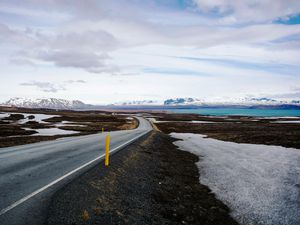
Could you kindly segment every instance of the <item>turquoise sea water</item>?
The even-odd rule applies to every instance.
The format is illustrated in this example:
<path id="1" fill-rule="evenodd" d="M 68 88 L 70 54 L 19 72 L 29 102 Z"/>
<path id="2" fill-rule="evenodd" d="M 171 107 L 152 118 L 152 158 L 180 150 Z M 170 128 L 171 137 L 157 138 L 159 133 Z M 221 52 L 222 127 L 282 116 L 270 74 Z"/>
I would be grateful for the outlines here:
<path id="1" fill-rule="evenodd" d="M 197 109 L 172 109 L 168 110 L 171 111 L 175 113 L 189 113 L 206 115 L 221 116 L 235 115 L 248 116 L 252 116 L 271 117 L 275 117 L 296 116 L 300 116 L 300 110 L 292 109 L 256 109 L 236 108 L 199 108 Z"/>

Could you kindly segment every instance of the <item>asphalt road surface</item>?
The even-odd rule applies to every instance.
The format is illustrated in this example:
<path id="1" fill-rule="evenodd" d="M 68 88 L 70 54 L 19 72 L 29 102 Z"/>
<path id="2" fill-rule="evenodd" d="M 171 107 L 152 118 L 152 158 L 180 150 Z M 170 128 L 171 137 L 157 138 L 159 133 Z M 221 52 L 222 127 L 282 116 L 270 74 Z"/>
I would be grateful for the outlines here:
<path id="1" fill-rule="evenodd" d="M 104 158 L 105 142 L 106 132 L 92 135 L 76 137 L 64 138 L 56 140 L 0 149 L 0 225 L 22 225 L 26 224 L 37 225 L 41 224 L 43 217 L 41 216 L 46 214 L 46 206 L 52 194 L 69 181 L 87 170 Z M 111 141 L 110 148 L 111 154 L 119 150 L 152 130 L 150 123 L 139 116 L 139 128 L 132 130 L 110 132 Z"/>

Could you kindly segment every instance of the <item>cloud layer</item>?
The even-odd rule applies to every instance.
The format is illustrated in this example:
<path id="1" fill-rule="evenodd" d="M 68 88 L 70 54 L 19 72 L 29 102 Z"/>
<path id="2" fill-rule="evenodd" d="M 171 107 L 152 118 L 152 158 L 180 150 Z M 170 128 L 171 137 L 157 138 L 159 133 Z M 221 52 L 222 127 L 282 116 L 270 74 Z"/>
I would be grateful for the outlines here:
<path id="1" fill-rule="evenodd" d="M 292 84 L 299 81 L 300 35 L 300 24 L 289 25 L 289 21 L 300 13 L 300 2 L 296 0 L 268 0 L 264 1 L 244 0 L 176 0 L 172 1 L 118 0 L 114 1 L 82 0 L 63 1 L 55 0 L 36 1 L 32 0 L 19 1 L 13 0 L 0 2 L 0 62 L 4 72 L 15 74 L 19 81 L 10 81 L 13 85 L 21 83 L 23 87 L 33 86 L 42 92 L 59 93 L 63 91 L 67 92 L 65 80 L 85 80 L 90 76 L 102 84 L 101 79 L 106 81 L 106 77 L 111 76 L 107 85 L 111 85 L 109 90 L 114 90 L 121 79 L 124 88 L 123 92 L 131 93 L 132 83 L 145 88 L 137 88 L 137 95 L 142 97 L 152 93 L 146 93 L 147 79 L 159 75 L 157 83 L 167 78 L 170 84 L 194 76 L 199 76 L 199 85 L 211 86 L 220 85 L 220 95 L 244 94 L 248 91 L 252 93 L 289 93 Z M 161 98 L 172 97 L 177 90 L 178 95 L 197 95 L 196 86 L 193 90 L 184 87 L 174 90 L 166 88 L 159 91 Z M 140 75 L 133 80 L 110 75 Z M 230 78 L 235 88 L 224 88 Z M 212 95 L 208 90 L 198 95 Z M 20 77 L 25 70 L 27 77 Z M 38 76 L 47 76 L 48 81 Z M 98 92 L 92 91 L 89 97 Z M 87 88 L 91 82 L 84 84 Z M 264 83 L 256 86 L 257 82 Z"/>
<path id="2" fill-rule="evenodd" d="M 229 22 L 233 23 L 250 22 L 270 22 L 277 19 L 288 19 L 292 15 L 298 14 L 300 10 L 300 2 L 293 0 L 265 0 L 261 1 L 251 0 L 193 0 L 194 3 L 201 12 L 208 13 L 212 13 L 221 16 L 223 20 Z"/>
<path id="3" fill-rule="evenodd" d="M 33 81 L 21 83 L 19 84 L 22 86 L 36 87 L 38 89 L 44 92 L 56 93 L 60 91 L 66 91 L 68 85 L 79 83 L 82 84 L 87 83 L 83 80 L 68 80 L 62 83 L 40 82 L 42 81 Z"/>

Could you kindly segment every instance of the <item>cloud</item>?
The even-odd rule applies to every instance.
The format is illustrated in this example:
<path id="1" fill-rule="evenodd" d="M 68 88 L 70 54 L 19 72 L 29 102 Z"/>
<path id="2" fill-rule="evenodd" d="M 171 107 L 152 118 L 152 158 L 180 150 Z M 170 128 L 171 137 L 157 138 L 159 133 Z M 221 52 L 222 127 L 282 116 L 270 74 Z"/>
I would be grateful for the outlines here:
<path id="1" fill-rule="evenodd" d="M 291 91 L 300 92 L 300 86 L 293 86 L 292 88 L 291 86 Z"/>
<path id="2" fill-rule="evenodd" d="M 48 92 L 55 93 L 59 91 L 65 90 L 67 89 L 63 86 L 58 84 L 48 82 L 44 82 L 32 81 L 30 82 L 20 83 L 21 86 L 31 86 L 35 87 L 44 92 Z"/>
<path id="3" fill-rule="evenodd" d="M 300 25 L 289 26 L 280 24 L 253 24 L 243 27 L 229 27 L 223 28 L 219 26 L 195 25 L 185 25 L 185 26 L 174 24 L 170 25 L 158 24 L 143 20 L 131 21 L 125 21 L 120 18 L 115 18 L 112 20 L 107 19 L 95 22 L 93 21 L 82 21 L 79 23 L 74 23 L 68 27 L 70 32 L 74 32 L 78 27 L 82 28 L 81 32 L 85 33 L 91 30 L 104 30 L 112 36 L 116 38 L 115 44 L 108 42 L 113 50 L 118 49 L 140 46 L 153 45 L 165 45 L 181 47 L 188 46 L 205 48 L 209 47 L 229 44 L 242 45 L 265 44 L 281 38 L 300 33 Z M 93 42 L 87 42 L 88 45 L 94 46 Z"/>
<path id="4" fill-rule="evenodd" d="M 68 80 L 66 81 L 65 82 L 65 83 L 70 84 L 78 83 L 82 83 L 83 84 L 87 82 L 83 80 Z"/>
<path id="5" fill-rule="evenodd" d="M 211 74 L 207 74 L 200 71 L 187 69 L 171 68 L 144 68 L 143 71 L 144 73 L 155 74 L 175 75 L 193 76 L 212 76 Z"/>
<path id="6" fill-rule="evenodd" d="M 32 81 L 28 82 L 20 83 L 21 86 L 31 86 L 35 87 L 39 90 L 45 92 L 58 93 L 56 92 L 68 90 L 67 89 L 68 84 L 69 85 L 78 84 L 84 84 L 87 82 L 83 80 L 67 80 L 61 83 L 42 82 L 38 81 Z"/>
<path id="7" fill-rule="evenodd" d="M 20 2 L 18 2 L 18 5 L 5 4 L 5 0 L 0 2 L 0 12 L 3 12 L 7 14 L 17 15 L 20 17 L 28 18 L 33 17 L 31 18 L 39 19 L 44 18 L 42 19 L 52 20 L 65 19 L 68 17 L 64 14 L 63 14 L 55 12 L 44 11 L 32 10 L 25 7 L 20 7 L 19 3 L 23 4 Z M 29 5 L 29 1 L 27 1 L 27 7 Z M 26 1 L 24 0 L 23 3 L 25 3 Z M 9 1 L 12 2 L 14 1 Z"/>
<path id="8" fill-rule="evenodd" d="M 98 29 L 95 31 L 87 30 L 82 32 L 77 27 L 76 31 L 72 31 L 63 33 L 58 35 L 53 38 L 48 38 L 49 47 L 58 50 L 65 50 L 74 51 L 75 48 L 80 51 L 91 52 L 99 51 L 103 52 L 104 51 L 113 50 L 117 48 L 119 44 L 115 37 L 110 33 L 100 29 Z"/>
<path id="9" fill-rule="evenodd" d="M 8 61 L 11 63 L 17 65 L 28 65 L 33 67 L 37 65 L 29 59 L 19 57 L 17 58 L 12 58 Z"/>
<path id="10" fill-rule="evenodd" d="M 10 44 L 19 46 L 24 47 L 29 47 L 35 45 L 35 43 L 36 41 L 31 37 L 27 35 L 25 31 L 14 29 L 11 28 L 5 24 L 1 23 L 0 24 L 0 46 Z"/>
<path id="11" fill-rule="evenodd" d="M 117 0 L 113 1 L 83 0 L 41 0 L 5 0 L 0 2 L 1 19 L 0 32 L 0 61 L 3 72 L 14 76 L 16 89 L 25 90 L 35 87 L 41 91 L 59 92 L 64 96 L 66 90 L 76 96 L 78 92 L 68 87 L 85 84 L 76 80 L 87 76 L 87 72 L 98 74 L 89 77 L 89 83 L 83 86 L 82 97 L 99 99 L 99 97 L 108 99 L 112 96 L 109 90 L 116 89 L 130 92 L 132 96 L 151 93 L 154 86 L 161 95 L 226 95 L 242 93 L 246 90 L 253 93 L 288 93 L 293 91 L 288 89 L 290 85 L 300 83 L 298 74 L 300 54 L 299 48 L 300 39 L 291 38 L 300 33 L 300 25 L 279 24 L 272 21 L 279 18 L 286 19 L 299 10 L 299 1 L 267 0 L 263 1 L 221 0 L 187 0 L 183 2 L 193 4 L 183 8 L 168 7 L 180 1 L 170 1 L 162 6 L 165 1 L 149 0 Z M 42 81 L 53 81 L 53 74 L 58 74 L 61 68 L 68 68 L 63 70 L 64 79 L 57 83 L 35 81 L 25 82 L 42 76 Z M 109 75 L 124 75 L 125 84 L 118 81 L 119 77 Z M 9 91 L 2 82 L 2 96 Z M 100 97 L 96 91 L 100 87 L 105 90 Z M 32 68 L 23 66 L 32 62 L 36 66 Z M 16 84 L 23 81 L 23 88 Z M 53 11 L 59 16 L 50 16 Z M 24 73 L 28 74 L 25 80 L 19 80 L 24 78 Z M 9 61 L 15 65 L 4 64 Z M 187 78 L 185 74 L 194 74 Z M 108 96 L 102 96 L 105 91 Z M 19 64 L 21 68 L 14 66 Z M 128 76 L 133 74 L 138 76 Z M 212 76 L 202 76 L 208 74 Z"/>
<path id="12" fill-rule="evenodd" d="M 259 71 L 260 70 L 269 72 L 273 72 L 275 74 L 283 74 L 298 75 L 300 67 L 297 65 L 292 65 L 280 64 L 279 62 L 273 63 L 275 62 L 261 62 L 263 61 L 254 62 L 238 60 L 224 59 L 215 57 L 211 58 L 199 57 L 177 57 L 177 58 L 195 61 L 200 61 L 205 62 L 216 65 L 217 66 L 224 66 L 240 68 L 242 69 L 249 70 Z"/>
<path id="13" fill-rule="evenodd" d="M 38 58 L 43 60 L 46 61 L 53 62 L 56 66 L 63 67 L 68 67 L 79 68 L 87 70 L 87 71 L 95 73 L 110 72 L 114 71 L 111 67 L 106 64 L 106 59 L 107 61 L 110 57 L 105 53 L 100 53 L 100 54 L 92 52 L 77 51 L 71 50 L 61 50 L 55 51 L 49 50 L 47 51 L 39 52 L 37 56 Z"/>
<path id="14" fill-rule="evenodd" d="M 297 92 L 285 93 L 279 94 L 269 95 L 269 97 L 283 99 L 288 99 L 299 100 L 300 98 L 300 91 L 295 91 Z"/>
<path id="15" fill-rule="evenodd" d="M 283 45 L 292 51 L 294 46 L 299 46 L 298 42 L 273 43 L 272 41 L 300 33 L 300 25 L 291 26 L 280 24 L 250 24 L 240 27 L 234 26 L 224 27 L 215 21 L 232 16 L 238 18 L 241 14 L 255 20 L 260 17 L 260 13 L 267 18 L 273 18 L 273 14 L 281 18 L 289 12 L 288 8 L 294 6 L 291 13 L 299 7 L 295 0 L 290 5 L 280 0 L 273 1 L 268 6 L 273 8 L 267 10 L 267 3 L 249 1 L 217 0 L 194 0 L 196 7 L 204 13 L 218 12 L 218 19 L 206 19 L 207 23 L 188 23 L 183 26 L 181 22 L 188 15 L 195 15 L 189 11 L 172 13 L 167 10 L 156 10 L 150 7 L 154 14 L 151 18 L 146 10 L 143 1 L 130 1 L 120 0 L 114 3 L 91 0 L 87 1 L 75 0 L 70 8 L 69 2 L 52 0 L 46 1 L 42 4 L 35 0 L 21 2 L 24 10 L 21 12 L 14 10 L 14 14 L 21 13 L 25 10 L 27 14 L 32 10 L 37 12 L 35 17 L 47 12 L 42 8 L 43 4 L 63 15 L 67 15 L 68 21 L 54 26 L 49 29 L 38 29 L 34 27 L 28 28 L 13 28 L 0 23 L 0 41 L 11 44 L 13 52 L 11 62 L 22 62 L 39 61 L 50 62 L 57 67 L 65 67 L 81 69 L 93 73 L 102 73 L 115 74 L 122 73 L 120 66 L 114 63 L 115 59 L 110 57 L 111 53 L 120 50 L 152 45 L 174 46 L 180 48 L 190 47 L 206 49 L 211 47 L 232 45 L 239 48 L 243 46 L 251 46 L 251 48 L 266 49 L 272 54 L 274 50 L 280 51 L 279 45 Z M 171 24 L 160 23 L 160 20 L 153 20 L 165 16 Z M 6 12 L 10 12 L 16 7 L 6 6 Z M 257 10 L 258 15 L 252 12 Z M 218 54 L 216 51 L 211 54 Z M 271 15 L 266 15 L 272 11 Z M 241 59 L 238 55 L 236 59 Z M 225 59 L 229 56 L 223 56 Z"/>
<path id="16" fill-rule="evenodd" d="M 97 73 L 107 72 L 112 73 L 117 70 L 117 66 L 112 65 L 108 65 L 105 61 L 110 58 L 108 52 L 116 49 L 119 44 L 115 38 L 111 34 L 100 29 L 93 31 L 88 30 L 83 32 L 79 29 L 69 32 L 60 32 L 56 30 L 56 32 L 51 34 L 46 31 L 28 28 L 20 29 L 12 28 L 7 25 L 0 23 L 0 45 L 7 47 L 11 46 L 14 52 L 9 60 L 12 64 L 21 65 L 27 64 L 34 65 L 33 61 L 40 60 L 53 63 L 59 67 L 67 67 L 80 68 L 90 72 Z"/>
<path id="17" fill-rule="evenodd" d="M 199 11 L 205 13 L 216 14 L 229 22 L 239 23 L 244 22 L 263 22 L 272 21 L 281 18 L 287 19 L 291 16 L 299 13 L 300 9 L 300 1 L 290 0 L 265 0 L 261 1 L 247 0 L 192 0 L 195 6 L 197 6 Z"/>

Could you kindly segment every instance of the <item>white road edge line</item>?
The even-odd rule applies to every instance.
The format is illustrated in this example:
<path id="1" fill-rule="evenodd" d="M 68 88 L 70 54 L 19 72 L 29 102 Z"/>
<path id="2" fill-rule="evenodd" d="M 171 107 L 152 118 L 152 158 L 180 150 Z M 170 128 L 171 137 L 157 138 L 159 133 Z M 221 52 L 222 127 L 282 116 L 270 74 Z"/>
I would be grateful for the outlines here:
<path id="1" fill-rule="evenodd" d="M 96 161 L 105 157 L 105 154 L 103 154 L 98 157 L 92 160 L 73 170 L 64 175 L 48 184 L 41 188 L 24 197 L 5 208 L 0 211 L 0 216 L 6 213 L 12 209 L 23 203 L 36 195 L 40 193 L 59 182 L 71 175 L 75 173 L 85 167 L 95 162 Z M 142 136 L 148 133 L 150 131 L 146 131 L 138 136 L 126 142 L 111 150 L 110 149 L 110 153 L 111 153 L 129 144 Z"/>

